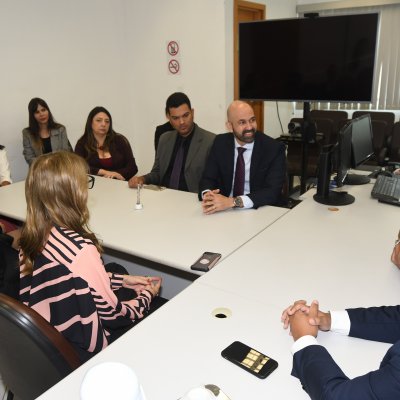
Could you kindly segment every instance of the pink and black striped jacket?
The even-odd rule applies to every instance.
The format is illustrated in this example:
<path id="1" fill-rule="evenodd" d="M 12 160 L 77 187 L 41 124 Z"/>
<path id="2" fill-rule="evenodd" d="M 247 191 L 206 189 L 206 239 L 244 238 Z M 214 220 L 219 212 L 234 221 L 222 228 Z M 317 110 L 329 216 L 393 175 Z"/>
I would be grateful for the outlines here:
<path id="1" fill-rule="evenodd" d="M 75 346 L 91 353 L 96 353 L 107 346 L 110 330 L 125 326 L 131 320 L 138 320 L 148 311 L 152 297 L 150 291 L 144 290 L 134 299 L 122 302 L 118 300 L 114 292 L 122 286 L 123 275 L 113 274 L 111 279 L 106 271 L 98 251 L 92 242 L 73 231 L 58 227 L 54 227 L 51 231 L 47 242 L 40 255 L 36 257 L 32 275 L 25 275 L 21 273 L 20 290 L 20 300 L 37 311 L 70 341 Z M 20 271 L 24 268 L 22 264 Z"/>

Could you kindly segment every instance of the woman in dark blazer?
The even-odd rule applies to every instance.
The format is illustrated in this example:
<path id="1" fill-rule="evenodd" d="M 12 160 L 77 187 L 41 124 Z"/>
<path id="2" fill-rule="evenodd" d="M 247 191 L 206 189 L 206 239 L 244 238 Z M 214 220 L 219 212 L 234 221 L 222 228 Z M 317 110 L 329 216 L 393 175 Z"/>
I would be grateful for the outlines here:
<path id="1" fill-rule="evenodd" d="M 103 107 L 97 106 L 89 114 L 86 124 L 84 134 L 78 141 L 75 148 L 75 153 L 83 157 L 87 162 L 90 168 L 90 173 L 95 175 L 122 180 L 128 180 L 136 174 L 138 170 L 131 147 L 126 137 L 114 131 L 112 125 L 112 118 L 110 113 Z"/>

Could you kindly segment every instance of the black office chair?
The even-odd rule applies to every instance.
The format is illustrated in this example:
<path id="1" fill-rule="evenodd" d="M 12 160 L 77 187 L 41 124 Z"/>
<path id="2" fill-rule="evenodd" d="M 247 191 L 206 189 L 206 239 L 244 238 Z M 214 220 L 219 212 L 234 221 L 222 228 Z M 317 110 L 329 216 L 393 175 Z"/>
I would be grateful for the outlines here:
<path id="1" fill-rule="evenodd" d="M 393 127 L 392 135 L 391 136 L 389 142 L 389 161 L 394 162 L 400 162 L 400 122 L 396 122 Z"/>
<path id="2" fill-rule="evenodd" d="M 387 122 L 382 120 L 371 120 L 372 130 L 373 136 L 372 140 L 373 144 L 374 154 L 372 158 L 367 162 L 368 164 L 377 165 L 375 164 L 382 166 L 386 164 L 386 159 L 388 155 L 388 148 L 387 141 L 388 143 L 387 129 Z"/>
<path id="3" fill-rule="evenodd" d="M 35 399 L 75 369 L 81 364 L 77 353 L 68 341 L 38 313 L 16 300 L 4 294 L 0 294 L 0 370 L 4 383 L 10 389 L 8 400 L 13 399 L 13 395 L 20 400 L 26 400 Z"/>
<path id="4" fill-rule="evenodd" d="M 18 251 L 12 248 L 10 242 L 0 239 L 0 292 L 17 299 L 19 298 L 19 264 Z"/>
<path id="5" fill-rule="evenodd" d="M 334 136 L 333 131 L 333 124 L 332 120 L 322 118 L 318 119 L 316 118 L 314 121 L 316 125 L 317 133 L 323 133 L 323 139 L 318 139 L 316 143 L 308 144 L 308 151 L 307 176 L 309 178 L 315 178 L 317 175 L 317 171 L 319 156 L 322 146 L 329 144 Z M 294 141 L 292 142 L 288 142 L 287 147 L 287 167 L 289 183 L 289 194 L 292 190 L 294 185 L 294 176 L 301 176 L 302 166 L 302 161 L 303 143 Z M 294 118 L 289 122 L 297 122 L 302 123 L 303 119 L 298 118 Z"/>

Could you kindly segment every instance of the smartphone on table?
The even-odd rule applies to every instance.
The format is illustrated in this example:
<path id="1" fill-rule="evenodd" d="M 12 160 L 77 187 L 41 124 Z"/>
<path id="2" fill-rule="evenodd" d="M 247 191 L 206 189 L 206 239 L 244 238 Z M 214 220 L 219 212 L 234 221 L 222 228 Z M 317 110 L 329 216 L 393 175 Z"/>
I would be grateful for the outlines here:
<path id="1" fill-rule="evenodd" d="M 208 252 L 204 252 L 195 263 L 191 265 L 191 269 L 194 270 L 205 272 L 209 271 L 218 261 L 221 257 L 221 254 L 219 253 Z"/>
<path id="2" fill-rule="evenodd" d="M 269 375 L 278 367 L 278 362 L 256 350 L 246 345 L 239 341 L 235 341 L 221 352 L 222 357 L 223 357 L 240 367 L 261 379 L 265 379 Z"/>

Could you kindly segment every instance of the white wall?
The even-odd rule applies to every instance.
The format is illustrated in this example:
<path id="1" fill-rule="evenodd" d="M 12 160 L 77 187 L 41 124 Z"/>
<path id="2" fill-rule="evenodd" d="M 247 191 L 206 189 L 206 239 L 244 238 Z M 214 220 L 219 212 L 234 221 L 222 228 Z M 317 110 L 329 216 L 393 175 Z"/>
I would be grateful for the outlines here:
<path id="1" fill-rule="evenodd" d="M 115 120 L 117 129 L 125 127 L 127 118 L 124 108 L 126 103 L 125 88 L 126 65 L 125 60 L 123 0 L 84 0 L 55 1 L 51 0 L 2 0 L 0 4 L 0 22 L 1 74 L 0 119 L 2 123 L 0 130 L 0 143 L 6 145 L 11 165 L 14 180 L 24 179 L 27 171 L 26 163 L 22 155 L 22 141 L 21 130 L 28 125 L 28 117 L 27 104 L 32 97 L 42 97 L 47 101 L 56 120 L 66 125 L 69 137 L 73 145 L 83 132 L 84 125 L 89 112 L 95 105 L 103 105 L 110 109 Z"/>
<path id="2" fill-rule="evenodd" d="M 225 51 L 224 2 L 220 0 L 154 0 L 145 2 L 135 1 L 128 2 L 127 17 L 129 21 L 127 35 L 127 47 L 129 74 L 130 104 L 132 108 L 131 120 L 134 132 L 134 146 L 137 156 L 140 173 L 148 172 L 154 161 L 154 127 L 165 121 L 165 100 L 174 91 L 183 91 L 188 95 L 195 110 L 195 121 L 202 127 L 213 132 L 218 133 L 224 130 L 224 115 L 226 107 L 225 86 Z M 177 75 L 169 75 L 167 69 L 167 53 L 166 48 L 168 40 L 177 40 L 180 45 L 180 60 L 182 73 Z"/>
<path id="3" fill-rule="evenodd" d="M 0 0 L 0 46 L 1 50 L 0 85 L 1 89 L 0 104 L 0 144 L 6 144 L 14 181 L 25 179 L 27 167 L 22 155 L 21 130 L 28 125 L 27 104 L 32 97 L 42 97 L 47 101 L 57 121 L 66 125 L 70 141 L 74 145 L 82 133 L 89 112 L 95 105 L 103 105 L 112 113 L 115 129 L 129 138 L 141 173 L 147 172 L 152 166 L 154 155 L 153 142 L 154 128 L 165 120 L 164 110 L 166 97 L 174 91 L 185 91 L 189 96 L 195 111 L 195 121 L 203 127 L 217 133 L 225 131 L 225 109 L 233 97 L 233 12 L 233 0 L 112 0 Z M 165 47 L 168 40 L 179 40 L 181 47 L 182 74 L 175 76 L 169 75 L 166 68 L 167 58 Z M 265 0 L 268 18 L 295 17 L 296 0 Z M 274 104 L 266 103 L 266 132 L 274 136 L 279 135 L 280 130 Z M 288 103 L 279 103 L 284 127 L 290 118 L 291 108 Z"/>

